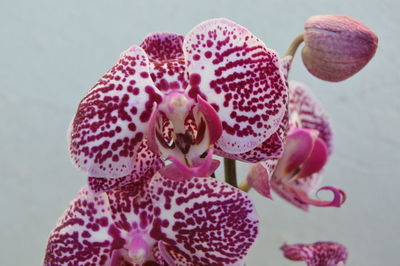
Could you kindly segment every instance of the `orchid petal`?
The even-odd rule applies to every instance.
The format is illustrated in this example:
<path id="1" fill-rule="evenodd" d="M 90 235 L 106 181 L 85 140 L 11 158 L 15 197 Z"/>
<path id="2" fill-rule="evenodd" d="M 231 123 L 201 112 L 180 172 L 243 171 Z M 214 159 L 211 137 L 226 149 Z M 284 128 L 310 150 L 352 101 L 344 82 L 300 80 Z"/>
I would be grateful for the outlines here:
<path id="1" fill-rule="evenodd" d="M 207 125 L 209 133 L 209 145 L 210 145 L 214 143 L 220 138 L 223 131 L 222 130 L 222 125 L 217 113 L 211 105 L 209 104 L 202 98 L 198 94 L 197 98 L 198 106 L 198 111 L 203 115 Z"/>
<path id="2" fill-rule="evenodd" d="M 141 48 L 145 51 L 148 56 L 150 60 L 161 62 L 167 60 L 175 59 L 183 57 L 183 52 L 182 47 L 184 36 L 178 34 L 161 32 L 162 33 L 154 33 L 148 34 L 140 45 Z"/>
<path id="3" fill-rule="evenodd" d="M 195 266 L 195 264 L 191 263 L 185 254 L 181 252 L 176 248 L 167 244 L 166 245 L 163 241 L 159 241 L 159 243 L 158 247 L 166 263 L 171 266 Z"/>
<path id="4" fill-rule="evenodd" d="M 301 166 L 309 157 L 313 150 L 314 144 L 318 134 L 314 131 L 303 129 L 298 128 L 294 128 L 288 136 L 287 136 L 283 154 L 278 163 L 275 174 L 279 177 L 283 178 L 288 174 L 293 172 Z"/>
<path id="5" fill-rule="evenodd" d="M 263 42 L 258 39 L 245 28 L 227 19 L 213 19 L 202 23 L 194 28 L 185 38 L 183 48 L 187 66 L 187 72 L 189 80 L 188 95 L 194 99 L 199 95 L 214 107 L 222 122 L 223 132 L 218 142 L 218 146 L 225 152 L 234 154 L 246 152 L 258 146 L 276 131 L 284 115 L 287 98 L 287 90 L 281 75 L 278 56 L 275 51 L 268 49 Z"/>
<path id="6" fill-rule="evenodd" d="M 213 150 L 214 149 L 210 148 L 205 158 L 200 158 L 197 160 L 193 161 L 194 167 L 189 167 L 183 163 L 176 157 L 174 155 L 170 154 L 168 158 L 173 163 L 161 169 L 160 168 L 160 173 L 166 177 L 173 180 L 178 181 L 182 181 L 188 179 L 192 177 L 207 177 L 211 175 L 218 167 L 220 163 L 218 160 L 212 160 Z"/>
<path id="7" fill-rule="evenodd" d="M 262 164 L 258 163 L 251 166 L 249 172 L 247 176 L 247 181 L 249 185 L 262 195 L 267 198 L 272 199 L 270 188 L 270 180 L 272 172 L 268 171 Z"/>
<path id="8" fill-rule="evenodd" d="M 69 132 L 69 144 L 72 161 L 79 168 L 87 172 L 90 176 L 99 177 L 119 177 L 127 175 L 135 168 L 134 161 L 135 153 L 139 147 L 144 135 L 154 102 L 161 102 L 160 92 L 154 87 L 149 75 L 148 57 L 141 47 L 133 46 L 122 54 L 119 60 L 108 73 L 106 73 L 81 101 L 76 114 L 71 124 Z"/>
<path id="9" fill-rule="evenodd" d="M 162 148 L 162 144 L 161 146 L 157 141 L 156 132 L 156 123 L 158 123 L 158 118 L 157 120 L 158 112 L 158 107 L 157 103 L 154 103 L 153 106 L 152 113 L 151 113 L 146 134 L 146 138 L 148 142 L 148 146 L 150 150 L 151 151 L 158 156 L 162 155 L 158 147 Z"/>
<path id="10" fill-rule="evenodd" d="M 270 180 L 270 184 L 273 191 L 279 195 L 279 196 L 295 206 L 307 212 L 309 209 L 309 204 L 305 203 L 296 197 L 295 193 L 293 193 L 293 190 L 289 187 L 279 178 L 274 177 Z M 293 181 L 296 182 L 297 180 Z"/>
<path id="11" fill-rule="evenodd" d="M 149 238 L 147 232 L 150 228 L 153 217 L 151 200 L 147 194 L 143 197 L 136 198 L 136 193 L 129 190 L 113 190 L 98 194 L 93 193 L 88 187 L 84 187 L 60 220 L 57 226 L 51 234 L 48 243 L 44 265 L 63 265 L 68 263 L 72 265 L 83 265 L 87 264 L 110 265 L 112 261 L 126 261 L 134 264 L 134 260 L 142 261 L 148 259 L 144 254 L 143 258 L 131 257 L 137 243 L 133 242 L 134 239 L 139 237 L 144 241 L 136 248 L 150 247 L 155 244 L 156 240 Z"/>
<path id="12" fill-rule="evenodd" d="M 297 176 L 300 178 L 309 176 L 322 170 L 328 159 L 328 151 L 326 146 L 324 142 L 319 138 L 317 138 L 314 145 L 313 149 L 310 155 L 307 159 L 303 164 L 300 171 Z"/>
<path id="13" fill-rule="evenodd" d="M 286 56 L 281 59 L 281 62 L 280 67 L 283 77 L 283 78 L 287 83 L 286 85 L 288 86 L 288 77 L 292 62 L 293 62 L 293 56 Z"/>
<path id="14" fill-rule="evenodd" d="M 71 205 L 66 211 L 63 217 L 59 219 L 57 226 L 52 232 L 46 250 L 46 255 L 44 261 L 44 265 L 63 265 L 68 263 L 78 265 L 78 264 L 91 263 L 105 264 L 106 262 L 111 260 L 111 254 L 108 252 L 114 237 L 108 233 L 111 216 L 107 198 L 104 194 L 94 196 L 85 188 L 80 191 L 77 199 L 73 201 Z"/>
<path id="15" fill-rule="evenodd" d="M 88 177 L 88 184 L 91 190 L 96 193 L 102 192 L 113 189 L 120 188 L 128 185 L 132 186 L 132 190 L 138 191 L 139 196 L 143 194 L 142 188 L 144 183 L 147 184 L 155 173 L 164 165 L 163 161 L 159 157 L 149 150 L 146 139 L 144 140 L 141 145 L 135 158 L 135 171 L 133 171 L 128 175 L 123 177 L 115 178 L 104 178 Z"/>
<path id="16" fill-rule="evenodd" d="M 224 265 L 242 260 L 253 243 L 258 232 L 258 219 L 253 204 L 247 195 L 239 190 L 229 185 L 211 178 L 195 178 L 185 181 L 177 182 L 158 176 L 153 179 L 151 185 L 151 192 L 156 215 L 155 220 L 159 227 L 155 226 L 150 234 L 156 239 L 163 240 L 167 248 L 172 247 L 180 252 L 179 254 L 195 265 Z"/>
<path id="17" fill-rule="evenodd" d="M 325 143 L 327 147 L 329 154 L 331 154 L 333 147 L 333 135 L 329 120 L 324 110 L 319 102 L 308 88 L 304 84 L 290 80 L 289 85 L 289 109 L 291 117 L 297 116 L 300 121 L 302 128 L 314 129 L 318 131 L 319 133 L 318 137 L 322 139 Z"/>
<path id="18" fill-rule="evenodd" d="M 332 242 L 317 242 L 312 244 L 299 244 L 289 245 L 285 244 L 280 248 L 284 252 L 284 256 L 289 259 L 295 261 L 305 261 L 308 266 L 337 266 L 342 265 L 346 262 L 348 257 L 348 253 L 346 247 L 338 243 Z"/>
<path id="19" fill-rule="evenodd" d="M 277 131 L 260 145 L 253 149 L 247 152 L 238 154 L 232 154 L 224 152 L 220 147 L 219 149 L 218 142 L 215 146 L 215 154 L 223 157 L 241 161 L 246 162 L 255 163 L 270 159 L 281 157 L 283 150 L 285 140 L 288 127 L 288 118 L 289 120 L 288 112 L 286 112 L 282 121 Z"/>
<path id="20" fill-rule="evenodd" d="M 182 90 L 186 88 L 188 84 L 185 78 L 185 59 L 184 61 L 182 46 L 184 37 L 181 35 L 173 33 L 154 33 L 148 35 L 140 45 L 149 56 L 150 64 L 150 75 L 157 88 L 161 91 L 178 90 Z"/>

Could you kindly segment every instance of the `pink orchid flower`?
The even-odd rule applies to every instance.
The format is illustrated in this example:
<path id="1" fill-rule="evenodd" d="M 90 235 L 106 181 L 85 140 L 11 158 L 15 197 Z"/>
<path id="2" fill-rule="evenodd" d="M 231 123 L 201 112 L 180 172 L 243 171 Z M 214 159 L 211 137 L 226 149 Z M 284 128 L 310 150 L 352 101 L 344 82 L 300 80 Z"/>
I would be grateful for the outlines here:
<path id="1" fill-rule="evenodd" d="M 69 147 L 73 163 L 92 177 L 117 178 L 128 176 L 130 181 L 134 181 L 152 168 L 159 170 L 164 176 L 177 180 L 184 180 L 193 177 L 207 176 L 218 167 L 218 162 L 212 159 L 213 154 L 229 157 L 234 157 L 243 161 L 258 161 L 280 153 L 282 140 L 275 137 L 277 131 L 282 131 L 282 125 L 287 107 L 287 89 L 281 69 L 278 55 L 244 27 L 226 19 L 212 19 L 199 24 L 185 36 L 169 33 L 158 33 L 149 35 L 140 46 L 133 46 L 121 54 L 120 59 L 95 85 L 81 101 L 69 130 Z M 164 160 L 172 161 L 171 165 L 164 167 Z"/>
<path id="2" fill-rule="evenodd" d="M 348 257 L 348 253 L 346 247 L 338 243 L 332 242 L 317 242 L 312 244 L 302 244 L 288 245 L 286 244 L 281 247 L 285 257 L 291 260 L 298 261 L 305 261 L 308 266 L 344 266 L 346 262 Z"/>
<path id="3" fill-rule="evenodd" d="M 108 265 L 112 266 L 133 265 L 244 265 L 244 258 L 258 234 L 258 219 L 253 204 L 247 194 L 229 185 L 211 178 L 194 178 L 184 181 L 175 181 L 168 179 L 158 173 L 151 177 L 142 176 L 140 180 L 127 186 L 100 193 L 95 193 L 85 185 L 77 197 L 59 220 L 48 241 L 44 265 Z"/>
<path id="4" fill-rule="evenodd" d="M 289 95 L 290 129 L 286 138 L 283 155 L 281 157 L 270 159 L 252 166 L 247 177 L 247 181 L 250 187 L 255 188 L 258 192 L 266 197 L 271 198 L 270 189 L 274 190 L 280 196 L 296 206 L 307 211 L 310 204 L 311 205 L 323 207 L 328 206 L 340 207 L 345 201 L 345 194 L 342 190 L 329 186 L 319 188 L 323 167 L 327 163 L 329 155 L 332 151 L 332 131 L 327 117 L 321 106 L 312 94 L 303 84 L 295 82 L 289 82 Z M 332 191 L 334 196 L 331 201 L 318 200 L 310 198 L 310 195 L 316 194 L 321 190 L 327 190 Z"/>

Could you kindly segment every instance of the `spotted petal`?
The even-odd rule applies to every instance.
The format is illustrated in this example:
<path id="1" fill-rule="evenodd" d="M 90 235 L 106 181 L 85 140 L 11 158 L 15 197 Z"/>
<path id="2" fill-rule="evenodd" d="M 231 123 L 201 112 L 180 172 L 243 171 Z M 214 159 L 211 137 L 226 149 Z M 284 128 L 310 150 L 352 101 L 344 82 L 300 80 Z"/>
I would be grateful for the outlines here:
<path id="1" fill-rule="evenodd" d="M 278 55 L 274 51 L 267 48 L 264 43 L 243 27 L 227 19 L 213 19 L 202 23 L 194 28 L 185 38 L 183 48 L 187 66 L 187 73 L 189 78 L 188 95 L 195 100 L 198 94 L 214 107 L 220 117 L 224 131 L 217 145 L 225 152 L 234 154 L 246 152 L 258 146 L 275 132 L 279 126 L 285 112 L 285 106 L 287 99 L 287 93 L 285 83 L 281 74 Z"/>
<path id="2" fill-rule="evenodd" d="M 176 252 L 195 265 L 221 265 L 232 264 L 242 260 L 253 243 L 258 232 L 258 221 L 253 204 L 246 194 L 231 186 L 211 178 L 193 178 L 187 181 L 175 182 L 160 176 L 152 180 L 151 189 L 152 197 L 155 208 L 156 220 L 160 226 L 154 228 L 158 239 L 162 239 L 167 246 L 167 251 L 174 260 Z M 170 247 L 174 247 L 172 252 Z"/>
<path id="3" fill-rule="evenodd" d="M 186 88 L 188 84 L 185 78 L 185 60 L 183 56 L 183 52 L 182 47 L 184 36 L 173 33 L 154 33 L 148 35 L 140 45 L 142 47 L 149 57 L 150 65 L 150 75 L 156 86 L 159 90 L 165 92 L 171 90 L 182 90 Z"/>
<path id="4" fill-rule="evenodd" d="M 270 159 L 279 158 L 282 154 L 286 136 L 288 128 L 288 119 L 289 121 L 288 111 L 287 111 L 277 131 L 267 139 L 260 145 L 251 150 L 244 153 L 234 154 L 228 153 L 223 151 L 218 145 L 218 142 L 215 146 L 215 154 L 223 157 L 246 162 L 255 163 Z"/>
<path id="5" fill-rule="evenodd" d="M 288 85 L 288 77 L 291 67 L 291 65 L 293 61 L 293 56 L 286 56 L 281 59 L 281 65 L 280 63 L 281 70 L 283 77 L 286 82 L 287 87 Z"/>
<path id="6" fill-rule="evenodd" d="M 149 64 L 147 56 L 141 47 L 133 46 L 122 54 L 119 60 L 97 83 L 82 100 L 70 127 L 69 136 L 69 145 L 72 160 L 76 166 L 85 171 L 91 176 L 98 177 L 120 177 L 130 174 L 135 167 L 134 160 L 137 151 L 142 141 L 154 102 L 161 102 L 160 92 L 154 87 L 149 75 Z"/>
<path id="7" fill-rule="evenodd" d="M 305 261 L 308 266 L 344 266 L 346 262 L 348 257 L 348 253 L 346 247 L 338 243 L 332 242 L 318 242 L 311 244 L 299 244 L 289 245 L 285 244 L 280 248 L 284 253 L 285 257 L 291 260 L 298 261 Z"/>
<path id="8" fill-rule="evenodd" d="M 104 178 L 88 177 L 88 184 L 91 190 L 96 193 L 118 188 L 121 188 L 125 186 L 130 185 L 132 190 L 136 190 L 139 195 L 143 195 L 142 186 L 143 188 L 143 183 L 148 184 L 153 176 L 164 164 L 162 160 L 148 148 L 146 139 L 145 138 L 138 151 L 138 153 L 134 160 L 135 164 L 135 170 L 130 173 L 129 175 L 117 178 Z"/>
<path id="9" fill-rule="evenodd" d="M 98 194 L 94 194 L 86 187 L 84 187 L 60 220 L 50 236 L 46 251 L 46 255 L 44 261 L 44 265 L 122 265 L 114 263 L 133 262 L 129 258 L 129 254 L 135 254 L 135 252 L 142 249 L 143 245 L 151 247 L 155 242 L 154 240 L 147 238 L 148 243 L 138 243 L 137 239 L 142 236 L 140 233 L 132 234 L 134 232 L 141 232 L 147 229 L 152 219 L 151 209 L 151 201 L 147 198 L 133 201 L 128 191 L 123 192 L 115 190 L 111 192 Z M 135 237 L 136 235 L 136 241 L 132 241 Z"/>
<path id="10" fill-rule="evenodd" d="M 308 88 L 304 84 L 290 80 L 289 85 L 289 109 L 291 118 L 298 121 L 301 125 L 296 125 L 299 127 L 318 130 L 319 136 L 325 143 L 328 149 L 329 154 L 333 151 L 332 130 L 327 115 L 319 102 Z M 291 122 L 293 123 L 293 119 Z"/>

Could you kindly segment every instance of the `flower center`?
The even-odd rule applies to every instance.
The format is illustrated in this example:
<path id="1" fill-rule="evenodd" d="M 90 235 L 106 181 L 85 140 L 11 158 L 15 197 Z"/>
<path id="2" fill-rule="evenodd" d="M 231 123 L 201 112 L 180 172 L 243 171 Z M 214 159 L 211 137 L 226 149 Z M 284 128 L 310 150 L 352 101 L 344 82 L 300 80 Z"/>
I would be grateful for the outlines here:
<path id="1" fill-rule="evenodd" d="M 184 92 L 178 92 L 174 91 L 164 96 L 162 103 L 158 106 L 154 104 L 152 115 L 151 114 L 147 135 L 149 147 L 152 151 L 165 159 L 171 160 L 187 177 L 191 175 L 193 176 L 206 175 L 208 172 L 208 168 L 212 166 L 212 149 L 209 149 L 222 134 L 222 126 L 218 116 L 214 109 L 199 96 L 197 102 L 186 96 Z M 203 159 L 200 156 L 206 152 L 210 155 Z"/>

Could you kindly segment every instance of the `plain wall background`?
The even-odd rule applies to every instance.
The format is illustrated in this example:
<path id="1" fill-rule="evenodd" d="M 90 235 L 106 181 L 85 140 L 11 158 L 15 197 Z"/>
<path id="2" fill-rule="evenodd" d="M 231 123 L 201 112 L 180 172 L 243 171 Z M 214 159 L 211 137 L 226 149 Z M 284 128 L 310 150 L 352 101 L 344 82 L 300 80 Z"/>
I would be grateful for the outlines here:
<path id="1" fill-rule="evenodd" d="M 342 208 L 312 208 L 308 214 L 298 210 L 276 196 L 274 202 L 263 198 L 253 191 L 249 194 L 255 201 L 262 223 L 259 237 L 247 260 L 249 265 L 305 265 L 284 259 L 279 248 L 283 243 L 312 242 L 323 240 L 337 241 L 346 245 L 350 254 L 348 266 L 399 265 L 400 210 L 399 205 L 400 126 L 399 49 L 400 4 L 396 1 L 337 0 L 333 1 L 316 0 L 210 1 L 76 1 L 27 0 L 23 1 L 1 1 L 0 6 L 0 180 L 0 251 L 1 265 L 41 265 L 48 235 L 59 217 L 85 181 L 85 175 L 74 168 L 70 162 L 66 146 L 66 128 L 82 97 L 117 59 L 120 52 L 133 44 L 139 44 L 148 32 L 167 31 L 185 34 L 197 24 L 209 18 L 226 17 L 248 28 L 271 48 L 283 54 L 293 39 L 302 32 L 304 19 L 315 14 L 343 14 L 353 16 L 371 28 L 379 36 L 379 47 L 375 58 L 358 74 L 345 82 L 329 83 L 318 80 L 306 72 L 298 53 L 289 78 L 307 83 L 321 101 L 331 118 L 335 134 L 335 150 L 325 171 L 324 185 L 331 185 L 344 189 L 348 195 L 348 200 Z M 239 174 L 244 177 L 248 166 L 240 163 Z"/>

